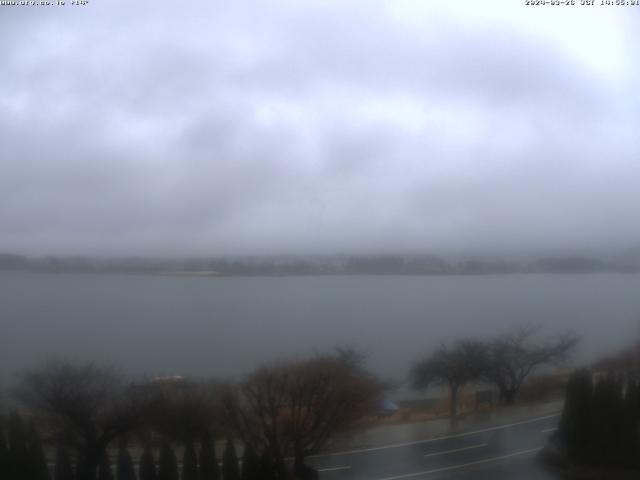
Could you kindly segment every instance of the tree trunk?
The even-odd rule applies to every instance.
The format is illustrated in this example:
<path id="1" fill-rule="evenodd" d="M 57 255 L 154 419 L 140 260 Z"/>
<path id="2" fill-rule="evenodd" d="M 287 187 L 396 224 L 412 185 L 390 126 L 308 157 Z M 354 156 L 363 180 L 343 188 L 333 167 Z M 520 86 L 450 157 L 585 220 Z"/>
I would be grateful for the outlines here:
<path id="1" fill-rule="evenodd" d="M 77 466 L 77 473 L 76 471 L 77 480 L 96 480 L 98 467 L 100 459 L 99 451 L 88 449 L 79 459 L 79 463 Z"/>
<path id="2" fill-rule="evenodd" d="M 506 405 L 512 405 L 515 403 L 517 392 L 517 390 L 512 388 L 511 389 L 505 388 L 501 389 L 500 396 L 501 394 L 502 402 Z"/>
<path id="3" fill-rule="evenodd" d="M 450 422 L 452 427 L 455 427 L 457 423 L 457 405 L 458 385 L 450 385 Z"/>

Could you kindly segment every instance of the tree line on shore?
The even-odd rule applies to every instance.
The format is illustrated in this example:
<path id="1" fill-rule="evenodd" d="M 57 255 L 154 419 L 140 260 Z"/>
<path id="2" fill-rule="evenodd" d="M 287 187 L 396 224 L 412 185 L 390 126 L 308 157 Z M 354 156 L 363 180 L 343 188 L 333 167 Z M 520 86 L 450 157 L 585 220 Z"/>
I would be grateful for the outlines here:
<path id="1" fill-rule="evenodd" d="M 144 257 L 100 258 L 73 256 L 28 257 L 16 254 L 0 253 L 0 270 L 61 273 L 65 272 L 88 273 L 145 273 L 152 274 L 175 273 L 189 273 L 235 275 L 386 275 L 454 275 L 547 273 L 640 272 L 640 257 L 637 251 L 608 258 L 601 258 L 578 256 L 562 256 L 514 259 L 462 256 L 458 258 L 447 258 L 434 255 L 320 255 L 298 256 L 293 255 L 202 258 L 177 258 L 173 259 Z"/>

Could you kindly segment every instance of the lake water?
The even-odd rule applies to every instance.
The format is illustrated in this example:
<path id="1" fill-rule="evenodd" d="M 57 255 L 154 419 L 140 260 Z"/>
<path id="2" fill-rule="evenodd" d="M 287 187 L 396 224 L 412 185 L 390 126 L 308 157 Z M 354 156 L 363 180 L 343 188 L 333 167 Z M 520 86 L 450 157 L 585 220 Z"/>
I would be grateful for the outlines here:
<path id="1" fill-rule="evenodd" d="M 112 362 L 135 374 L 185 374 L 227 377 L 243 374 L 264 360 L 325 351 L 336 345 L 352 344 L 369 352 L 369 367 L 387 377 L 404 378 L 412 362 L 441 343 L 462 336 L 487 337 L 524 322 L 542 324 L 547 335 L 572 330 L 584 336 L 577 359 L 584 362 L 636 340 L 640 333 L 640 276 L 606 274 L 582 275 L 407 276 L 247 277 L 211 278 L 131 275 L 37 274 L 0 272 L 0 377 L 4 383 L 12 373 L 36 364 L 51 355 Z"/>

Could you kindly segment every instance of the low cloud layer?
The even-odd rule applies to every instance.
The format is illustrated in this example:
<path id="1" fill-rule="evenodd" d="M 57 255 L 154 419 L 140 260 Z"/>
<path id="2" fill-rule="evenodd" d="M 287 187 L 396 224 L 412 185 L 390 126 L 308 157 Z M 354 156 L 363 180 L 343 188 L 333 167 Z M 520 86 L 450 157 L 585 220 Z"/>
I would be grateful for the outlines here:
<path id="1" fill-rule="evenodd" d="M 532 8 L 512 2 L 409 2 L 405 1 L 219 2 L 204 5 L 92 0 L 86 7 L 1 7 L 0 38 L 6 47 L 0 51 L 0 145 L 0 250 L 34 254 L 198 254 L 487 251 L 518 252 L 553 249 L 614 249 L 639 244 L 640 231 L 637 217 L 640 139 L 637 134 L 640 100 L 636 83 L 640 67 L 635 48 L 640 9 L 619 7 Z"/>

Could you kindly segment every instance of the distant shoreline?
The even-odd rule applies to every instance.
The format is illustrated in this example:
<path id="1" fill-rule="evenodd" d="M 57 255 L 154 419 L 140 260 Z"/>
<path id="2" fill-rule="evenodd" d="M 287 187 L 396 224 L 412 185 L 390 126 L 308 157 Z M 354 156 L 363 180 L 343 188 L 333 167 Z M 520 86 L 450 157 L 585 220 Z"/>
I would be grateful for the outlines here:
<path id="1" fill-rule="evenodd" d="M 484 257 L 480 256 L 444 257 L 432 255 L 338 255 L 214 257 L 206 258 L 173 258 L 131 257 L 111 258 L 74 256 L 62 257 L 30 257 L 14 254 L 0 253 L 0 271 L 18 271 L 48 273 L 116 273 L 150 275 L 204 277 L 241 276 L 304 276 L 359 275 L 434 276 L 466 275 L 547 274 L 586 274 L 601 273 L 640 274 L 640 252 L 633 254 L 620 255 L 603 258 L 580 256 L 552 256 L 533 258 Z"/>
<path id="2" fill-rule="evenodd" d="M 239 273 L 184 271 L 169 271 L 155 272 L 133 271 L 114 271 L 34 270 L 0 269 L 0 273 L 14 273 L 60 275 L 66 274 L 91 275 L 118 275 L 162 277 L 211 278 L 274 278 L 297 277 L 417 277 L 472 277 L 495 276 L 512 276 L 516 275 L 523 276 L 550 275 L 564 276 L 575 275 L 617 275 L 634 276 L 640 274 L 638 271 L 604 271 L 582 272 L 571 271 L 561 272 L 538 271 L 488 272 L 475 273 L 459 272 L 427 273 L 349 273 L 345 272 L 325 273 Z"/>

